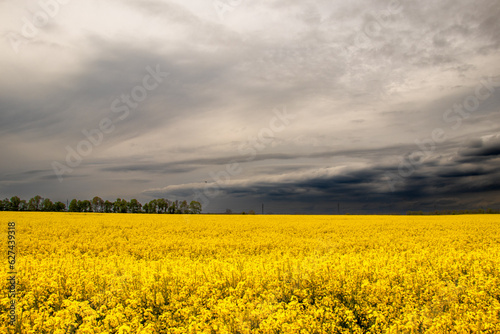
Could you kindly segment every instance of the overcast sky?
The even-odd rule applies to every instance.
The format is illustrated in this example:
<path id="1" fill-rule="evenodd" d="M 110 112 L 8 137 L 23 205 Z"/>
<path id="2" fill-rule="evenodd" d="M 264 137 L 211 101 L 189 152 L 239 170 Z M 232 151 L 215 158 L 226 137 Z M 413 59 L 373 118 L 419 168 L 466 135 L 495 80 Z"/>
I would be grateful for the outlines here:
<path id="1" fill-rule="evenodd" d="M 96 194 L 105 199 L 136 198 L 143 203 L 154 198 L 199 200 L 206 212 L 262 210 L 277 213 L 336 213 L 340 202 L 341 212 L 363 213 L 487 207 L 500 208 L 500 3 L 494 0 L 386 1 L 137 0 L 78 0 L 0 1 L 0 141 L 0 197 L 18 196 L 27 199 L 37 194 L 57 200 L 93 198 Z"/>

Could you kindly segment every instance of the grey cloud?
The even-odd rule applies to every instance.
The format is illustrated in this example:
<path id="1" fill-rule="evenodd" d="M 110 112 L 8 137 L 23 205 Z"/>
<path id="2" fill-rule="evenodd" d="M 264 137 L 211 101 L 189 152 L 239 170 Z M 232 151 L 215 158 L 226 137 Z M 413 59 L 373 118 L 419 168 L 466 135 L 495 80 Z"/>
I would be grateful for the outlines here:
<path id="1" fill-rule="evenodd" d="M 461 164 L 453 154 L 448 154 L 448 159 L 452 163 L 443 165 L 432 161 L 416 165 L 412 174 L 403 176 L 399 172 L 399 165 L 381 164 L 372 164 L 366 167 L 352 170 L 346 169 L 334 175 L 325 174 L 319 170 L 324 175 L 312 176 L 316 173 L 306 173 L 304 177 L 293 177 L 294 173 L 303 169 L 290 169 L 285 166 L 276 166 L 274 177 L 267 179 L 251 178 L 247 180 L 234 179 L 229 182 L 217 184 L 196 184 L 146 191 L 145 194 L 156 196 L 180 195 L 187 196 L 203 191 L 207 187 L 214 187 L 222 193 L 218 195 L 223 198 L 240 197 L 252 198 L 270 202 L 288 202 L 300 207 L 306 203 L 332 203 L 338 201 L 352 204 L 360 210 L 362 202 L 364 210 L 375 210 L 388 201 L 393 202 L 392 211 L 402 210 L 410 205 L 423 204 L 427 203 L 427 209 L 431 210 L 435 204 L 448 208 L 459 208 L 473 203 L 485 206 L 490 205 L 499 199 L 500 161 L 496 160 L 493 165 L 486 167 L 479 162 L 475 164 Z M 386 175 L 398 178 L 395 191 L 391 191 Z M 476 194 L 486 194 L 490 194 L 488 200 L 478 198 Z M 291 174 L 287 181 L 279 181 L 290 172 Z M 217 203 L 217 196 L 212 200 Z M 471 146 L 481 146 L 477 144 Z"/>
<path id="2" fill-rule="evenodd" d="M 158 164 L 154 164 L 144 165 L 135 164 L 137 165 L 122 165 L 114 167 L 109 167 L 101 168 L 102 171 L 111 172 L 138 172 L 136 171 L 147 173 L 156 173 L 169 174 L 184 173 L 192 171 L 198 169 L 193 167 L 171 167 L 171 164 Z"/>
<path id="3" fill-rule="evenodd" d="M 338 2 L 265 1 L 247 2 L 227 13 L 227 20 L 220 21 L 212 5 L 151 0 L 109 1 L 110 14 L 106 22 L 94 21 L 90 12 L 77 12 L 84 5 L 74 3 L 16 58 L 5 52 L 0 57 L 7 74 L 0 81 L 0 137 L 9 143 L 2 149 L 0 191 L 19 195 L 43 192 L 56 200 L 102 193 L 110 197 L 164 195 L 160 187 L 175 191 L 176 196 L 192 196 L 194 189 L 204 188 L 208 173 L 223 170 L 228 163 L 239 162 L 245 170 L 212 201 L 213 210 L 252 202 L 280 203 L 282 211 L 331 212 L 332 202 L 348 202 L 359 212 L 423 207 L 485 205 L 498 201 L 499 123 L 500 94 L 499 89 L 459 123 L 443 119 L 444 112 L 474 93 L 476 83 L 490 75 L 498 79 L 498 4 L 489 0 L 425 2 L 401 1 L 397 9 L 385 0 Z M 115 129 L 60 184 L 50 167 L 53 159 L 64 163 L 67 145 L 74 147 L 84 138 L 81 130 L 96 128 L 103 117 L 115 119 Z M 170 76 L 121 122 L 111 110 L 112 101 L 142 82 L 146 66 L 158 66 Z M 267 126 L 275 106 L 285 104 L 297 119 L 253 158 L 238 154 L 238 148 Z M 442 127 L 448 140 L 434 145 L 421 161 L 416 158 L 424 150 L 415 143 L 430 138 L 434 129 Z M 400 159 L 413 160 L 416 165 L 410 176 L 397 178 L 391 192 L 386 173 L 398 176 Z M 3 36 L 15 27 L 0 28 Z M 91 33 L 84 29 L 96 24 Z"/>
<path id="4" fill-rule="evenodd" d="M 496 156 L 500 156 L 500 135 L 496 135 L 487 139 L 480 139 L 472 140 L 467 147 L 460 151 L 461 156 L 468 157 L 487 157 L 492 158 Z"/>
<path id="5" fill-rule="evenodd" d="M 493 173 L 493 171 L 477 166 L 472 167 L 474 168 L 452 168 L 445 170 L 439 171 L 436 175 L 440 177 L 449 178 L 457 178 L 462 177 L 473 176 L 488 175 Z"/>
<path id="6" fill-rule="evenodd" d="M 128 164 L 122 161 L 113 162 L 104 160 L 102 164 L 109 164 L 113 165 L 118 164 L 118 166 L 101 167 L 100 170 L 105 171 L 125 172 L 129 171 L 158 172 L 173 173 L 177 171 L 191 171 L 200 167 L 211 166 L 220 166 L 233 163 L 258 162 L 260 161 L 279 160 L 311 159 L 341 157 L 353 157 L 374 158 L 378 155 L 382 154 L 395 156 L 401 154 L 401 152 L 408 152 L 419 148 L 414 145 L 397 145 L 387 147 L 372 149 L 358 149 L 331 151 L 324 151 L 312 153 L 260 153 L 252 157 L 244 155 L 236 155 L 223 157 L 205 158 L 192 159 L 163 163 L 150 163 L 146 162 L 142 163 Z"/>

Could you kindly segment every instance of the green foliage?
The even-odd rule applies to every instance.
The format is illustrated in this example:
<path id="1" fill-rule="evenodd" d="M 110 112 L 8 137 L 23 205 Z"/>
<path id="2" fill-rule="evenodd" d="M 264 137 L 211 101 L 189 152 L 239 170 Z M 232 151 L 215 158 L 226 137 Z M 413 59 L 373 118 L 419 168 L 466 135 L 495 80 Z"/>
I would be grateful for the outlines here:
<path id="1" fill-rule="evenodd" d="M 114 202 L 108 200 L 104 201 L 101 197 L 96 196 L 91 200 L 82 200 L 72 199 L 67 208 L 65 203 L 59 201 L 54 203 L 48 198 L 43 198 L 38 195 L 32 198 L 27 202 L 21 199 L 17 196 L 13 196 L 10 200 L 7 198 L 0 200 L 0 211 L 48 211 L 61 212 L 65 211 L 72 212 L 89 212 L 112 213 L 137 213 L 178 214 L 200 214 L 202 210 L 202 205 L 196 201 L 192 201 L 188 204 L 186 200 L 180 201 L 171 201 L 164 198 L 154 199 L 143 205 L 136 199 L 131 199 L 129 203 L 126 199 L 117 198 Z"/>
<path id="2" fill-rule="evenodd" d="M 59 201 L 58 200 L 55 204 L 54 202 L 53 211 L 59 212 L 62 212 L 66 210 L 66 204 L 63 203 Z"/>
<path id="3" fill-rule="evenodd" d="M 30 199 L 28 203 L 28 211 L 39 211 L 41 208 L 41 203 L 42 199 L 41 196 L 37 195 L 36 196 Z"/>
<path id="4" fill-rule="evenodd" d="M 100 197 L 96 196 L 92 199 L 92 208 L 93 212 L 104 212 L 104 202 Z"/>
<path id="5" fill-rule="evenodd" d="M 108 200 L 107 199 L 104 203 L 104 211 L 105 213 L 109 213 L 113 212 L 113 203 Z"/>
<path id="6" fill-rule="evenodd" d="M 142 207 L 141 203 L 138 202 L 137 199 L 132 199 L 128 204 L 128 208 L 130 213 L 137 213 L 141 212 Z"/>
<path id="7" fill-rule="evenodd" d="M 19 211 L 19 207 L 21 203 L 21 199 L 17 196 L 12 196 L 10 200 L 10 205 L 11 211 Z"/>
<path id="8" fill-rule="evenodd" d="M 72 199 L 72 200 L 69 205 L 69 212 L 80 212 L 80 209 L 78 205 L 78 201 L 76 199 Z"/>
<path id="9" fill-rule="evenodd" d="M 189 205 L 189 213 L 194 214 L 200 214 L 202 210 L 202 204 L 197 201 L 191 201 Z"/>
<path id="10" fill-rule="evenodd" d="M 0 200 L 0 211 L 11 211 L 11 206 L 10 202 L 6 197 L 4 200 Z"/>
<path id="11" fill-rule="evenodd" d="M 42 211 L 55 211 L 54 208 L 54 203 L 49 199 L 47 198 L 43 200 L 41 208 Z"/>

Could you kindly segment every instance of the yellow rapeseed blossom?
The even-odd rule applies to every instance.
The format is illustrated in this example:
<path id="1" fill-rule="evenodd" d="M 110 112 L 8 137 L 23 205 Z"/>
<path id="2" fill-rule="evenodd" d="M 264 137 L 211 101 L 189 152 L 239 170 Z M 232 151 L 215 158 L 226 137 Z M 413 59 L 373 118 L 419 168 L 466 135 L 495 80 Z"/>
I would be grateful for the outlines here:
<path id="1" fill-rule="evenodd" d="M 0 234 L 1 253 L 7 254 L 7 222 L 16 221 L 17 263 L 17 333 L 129 334 L 184 333 L 490 333 L 500 333 L 500 217 L 496 215 L 444 216 L 307 216 L 168 215 L 0 212 L 0 221 L 6 223 Z M 8 311 L 11 302 L 6 288 L 0 291 L 0 333 L 15 333 L 16 328 L 9 325 Z M 7 281 L 8 269 L 6 259 L 0 271 L 3 282 Z"/>

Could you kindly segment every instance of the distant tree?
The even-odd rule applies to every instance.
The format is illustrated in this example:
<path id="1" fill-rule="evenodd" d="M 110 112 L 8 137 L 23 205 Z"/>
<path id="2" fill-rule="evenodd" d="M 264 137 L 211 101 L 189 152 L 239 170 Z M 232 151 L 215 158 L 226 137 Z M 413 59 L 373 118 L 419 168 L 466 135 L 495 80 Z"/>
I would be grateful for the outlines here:
<path id="1" fill-rule="evenodd" d="M 158 198 L 156 201 L 156 213 L 164 213 L 168 207 L 168 205 L 163 198 Z"/>
<path id="2" fill-rule="evenodd" d="M 28 210 L 31 211 L 39 211 L 41 208 L 41 203 L 42 199 L 41 196 L 37 195 L 36 196 L 30 199 L 28 203 Z"/>
<path id="3" fill-rule="evenodd" d="M 77 200 L 76 199 L 72 199 L 69 205 L 68 211 L 71 212 L 80 212 L 81 210 Z"/>
<path id="4" fill-rule="evenodd" d="M 80 211 L 83 212 L 92 212 L 92 205 L 90 201 L 88 200 L 85 200 L 77 202 L 79 203 Z"/>
<path id="5" fill-rule="evenodd" d="M 142 207 L 141 203 L 138 202 L 137 199 L 131 199 L 129 203 L 128 204 L 129 212 L 133 213 L 137 213 L 141 212 Z"/>
<path id="6" fill-rule="evenodd" d="M 128 213 L 129 211 L 128 212 L 129 203 L 124 199 L 122 199 L 120 207 L 121 211 L 121 213 Z"/>
<path id="7" fill-rule="evenodd" d="M 8 211 L 10 208 L 10 200 L 9 202 L 8 198 L 3 199 L 5 200 L 0 200 L 0 211 Z"/>
<path id="8" fill-rule="evenodd" d="M 100 197 L 96 196 L 92 199 L 92 210 L 95 212 L 103 212 L 104 210 L 104 202 Z"/>
<path id="9" fill-rule="evenodd" d="M 19 211 L 19 207 L 21 202 L 21 199 L 17 196 L 12 196 L 10 200 L 10 210 L 15 211 Z"/>
<path id="10" fill-rule="evenodd" d="M 202 204 L 197 201 L 191 201 L 189 205 L 189 210 L 191 214 L 200 214 L 202 210 Z"/>
<path id="11" fill-rule="evenodd" d="M 104 212 L 108 213 L 112 212 L 123 213 L 159 213 L 182 214 L 188 214 L 192 213 L 197 214 L 201 213 L 202 209 L 201 205 L 198 201 L 193 201 L 189 203 L 185 200 L 181 201 L 177 200 L 173 201 L 164 198 L 154 199 L 143 205 L 136 199 L 131 199 L 129 203 L 126 199 L 117 198 L 116 202 L 104 201 L 96 195 L 91 201 L 72 199 L 68 207 L 62 202 L 58 201 L 54 203 L 48 198 L 43 199 L 40 195 L 36 195 L 28 201 L 20 199 L 18 196 L 14 196 L 9 199 L 0 200 L 0 211 L 51 211 L 60 212 L 64 211 L 73 212 Z M 478 214 L 479 210 L 473 212 Z"/>
<path id="12" fill-rule="evenodd" d="M 253 209 L 249 211 L 248 214 L 255 215 L 255 211 Z"/>
<path id="13" fill-rule="evenodd" d="M 41 205 L 41 210 L 44 211 L 54 211 L 54 204 L 50 199 L 46 198 L 47 199 L 44 199 Z"/>
<path id="14" fill-rule="evenodd" d="M 166 213 L 169 207 L 170 203 L 170 201 L 166 199 L 162 198 L 156 200 L 157 208 L 157 213 Z"/>
<path id="15" fill-rule="evenodd" d="M 125 199 L 117 198 L 117 199 L 113 204 L 113 212 L 118 213 L 127 213 L 128 211 L 128 203 Z"/>
<path id="16" fill-rule="evenodd" d="M 11 211 L 12 209 L 12 204 L 9 199 L 5 198 L 4 201 L 4 207 L 6 211 Z"/>
<path id="17" fill-rule="evenodd" d="M 151 213 L 157 213 L 157 210 L 158 204 L 156 199 L 154 199 L 150 201 L 148 205 L 148 211 L 146 212 Z"/>
<path id="18" fill-rule="evenodd" d="M 171 205 L 173 201 L 171 201 L 167 199 L 162 199 L 165 201 L 164 205 L 165 205 L 163 209 L 163 213 L 167 213 L 169 212 L 169 208 Z"/>
<path id="19" fill-rule="evenodd" d="M 109 213 L 113 212 L 113 203 L 108 200 L 107 199 L 104 203 L 104 211 L 105 213 Z"/>
<path id="20" fill-rule="evenodd" d="M 179 213 L 178 212 L 178 207 L 179 205 L 178 200 L 176 200 L 171 202 L 169 207 L 168 209 L 168 213 L 173 214 Z"/>
<path id="21" fill-rule="evenodd" d="M 27 211 L 28 209 L 28 203 L 24 199 L 20 201 L 19 210 L 22 211 Z"/>
<path id="22" fill-rule="evenodd" d="M 232 214 L 233 213 L 231 209 L 226 209 L 225 214 Z"/>
<path id="23" fill-rule="evenodd" d="M 158 198 L 160 199 L 156 199 L 156 213 L 165 213 L 168 208 L 168 203 L 162 198 Z"/>
<path id="24" fill-rule="evenodd" d="M 113 202 L 113 212 L 115 213 L 119 213 L 120 211 L 121 202 L 121 198 L 117 198 L 117 200 Z"/>
<path id="25" fill-rule="evenodd" d="M 59 201 L 58 200 L 55 204 L 54 202 L 53 211 L 59 212 L 62 212 L 66 210 L 66 204 L 63 203 Z"/>
<path id="26" fill-rule="evenodd" d="M 184 200 L 179 204 L 178 213 L 183 214 L 189 214 L 190 212 L 189 206 L 186 200 Z"/>
<path id="27" fill-rule="evenodd" d="M 89 200 L 84 200 L 82 201 L 84 206 L 84 207 L 86 210 L 86 212 L 93 212 L 92 206 L 92 202 Z"/>

